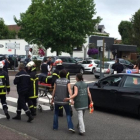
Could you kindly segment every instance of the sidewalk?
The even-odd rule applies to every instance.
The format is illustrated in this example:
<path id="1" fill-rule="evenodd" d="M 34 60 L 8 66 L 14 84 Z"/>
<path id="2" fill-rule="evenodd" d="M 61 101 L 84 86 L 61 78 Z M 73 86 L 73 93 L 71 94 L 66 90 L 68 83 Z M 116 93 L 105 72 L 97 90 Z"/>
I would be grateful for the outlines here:
<path id="1" fill-rule="evenodd" d="M 0 124 L 0 140 L 38 140 L 36 139 L 31 137 L 25 134 L 21 133 L 17 131 L 4 126 Z"/>

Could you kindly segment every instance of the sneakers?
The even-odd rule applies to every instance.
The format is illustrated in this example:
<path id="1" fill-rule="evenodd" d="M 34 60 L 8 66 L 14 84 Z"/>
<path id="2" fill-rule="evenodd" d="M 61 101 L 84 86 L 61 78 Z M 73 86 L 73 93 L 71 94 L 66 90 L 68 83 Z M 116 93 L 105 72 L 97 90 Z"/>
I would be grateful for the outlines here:
<path id="1" fill-rule="evenodd" d="M 70 131 L 73 133 L 75 133 L 75 130 L 71 128 L 69 128 L 69 132 Z"/>

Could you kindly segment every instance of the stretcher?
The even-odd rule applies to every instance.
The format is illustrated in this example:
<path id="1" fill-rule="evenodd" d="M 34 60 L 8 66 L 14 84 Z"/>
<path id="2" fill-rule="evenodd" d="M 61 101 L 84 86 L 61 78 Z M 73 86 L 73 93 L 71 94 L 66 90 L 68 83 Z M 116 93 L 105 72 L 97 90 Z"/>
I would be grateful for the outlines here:
<path id="1" fill-rule="evenodd" d="M 50 106 L 50 110 L 52 110 L 53 112 L 54 108 L 54 107 L 51 103 L 51 97 L 53 89 L 54 88 L 50 85 L 52 84 L 42 83 L 38 82 L 38 97 L 47 97 L 49 101 Z M 42 111 L 42 107 L 40 103 L 38 103 L 38 108 L 41 112 Z"/>

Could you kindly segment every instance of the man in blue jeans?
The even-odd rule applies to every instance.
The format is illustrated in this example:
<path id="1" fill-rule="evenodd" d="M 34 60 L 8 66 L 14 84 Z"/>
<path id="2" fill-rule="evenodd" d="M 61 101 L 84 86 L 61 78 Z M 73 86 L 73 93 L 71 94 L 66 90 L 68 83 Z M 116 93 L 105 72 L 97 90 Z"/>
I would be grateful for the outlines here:
<path id="1" fill-rule="evenodd" d="M 72 94 L 70 82 L 66 77 L 67 71 L 65 70 L 61 70 L 60 73 L 60 79 L 57 79 L 54 85 L 54 89 L 52 95 L 52 99 L 51 103 L 53 103 L 54 101 L 55 107 L 55 111 L 53 125 L 53 129 L 56 130 L 58 129 L 58 119 L 59 107 L 62 106 L 64 107 L 66 113 L 68 126 L 69 131 L 73 132 L 74 134 L 75 130 L 73 128 L 73 124 L 71 118 L 70 109 L 69 102 L 64 102 L 64 98 L 68 98 L 70 94 L 71 97 L 72 95 Z M 73 100 L 72 101 L 73 103 Z"/>

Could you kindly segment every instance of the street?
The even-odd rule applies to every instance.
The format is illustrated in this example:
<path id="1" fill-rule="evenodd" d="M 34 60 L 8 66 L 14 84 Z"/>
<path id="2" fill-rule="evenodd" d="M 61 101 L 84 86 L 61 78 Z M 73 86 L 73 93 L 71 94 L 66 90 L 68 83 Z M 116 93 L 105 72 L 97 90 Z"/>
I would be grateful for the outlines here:
<path id="1" fill-rule="evenodd" d="M 26 117 L 24 111 L 22 111 L 22 117 L 21 121 L 11 120 L 13 119 L 7 120 L 5 117 L 3 113 L 2 107 L 0 105 L 0 124 L 14 130 L 15 133 L 20 133 L 31 137 L 28 139 L 51 140 L 55 140 L 55 139 L 59 140 L 63 140 L 67 139 L 68 140 L 73 139 L 71 140 L 92 139 L 101 139 L 106 140 L 110 139 L 115 140 L 121 139 L 119 140 L 126 139 L 140 139 L 140 120 L 138 120 L 136 116 L 129 114 L 106 110 L 104 109 L 95 108 L 95 111 L 91 114 L 89 114 L 89 110 L 86 111 L 84 119 L 85 120 L 86 132 L 84 137 L 78 135 L 78 131 L 76 127 L 77 125 L 77 116 L 76 112 L 73 107 L 74 114 L 72 118 L 74 126 L 76 132 L 77 133 L 73 134 L 68 131 L 65 113 L 64 111 L 64 116 L 59 118 L 59 129 L 55 131 L 53 129 L 52 131 L 53 117 L 53 111 L 50 110 L 48 102 L 48 100 L 45 96 L 45 98 L 39 98 L 39 102 L 42 106 L 43 110 L 41 113 L 38 109 L 37 115 L 33 121 L 32 123 L 27 123 L 27 115 Z M 7 95 L 7 100 L 9 111 L 10 116 L 12 117 L 16 115 L 16 107 L 17 97 L 16 88 L 13 84 L 13 82 L 14 76 L 10 76 L 10 79 L 11 91 L 9 95 Z M 98 80 L 96 79 L 95 79 L 93 74 L 84 74 L 84 80 L 86 83 L 90 83 Z M 71 84 L 72 86 L 76 82 L 75 77 L 73 74 L 70 78 Z M 0 139 L 1 140 L 1 136 Z"/>

